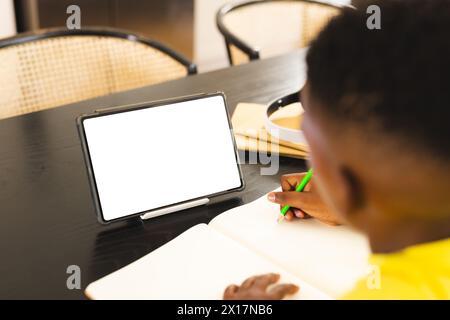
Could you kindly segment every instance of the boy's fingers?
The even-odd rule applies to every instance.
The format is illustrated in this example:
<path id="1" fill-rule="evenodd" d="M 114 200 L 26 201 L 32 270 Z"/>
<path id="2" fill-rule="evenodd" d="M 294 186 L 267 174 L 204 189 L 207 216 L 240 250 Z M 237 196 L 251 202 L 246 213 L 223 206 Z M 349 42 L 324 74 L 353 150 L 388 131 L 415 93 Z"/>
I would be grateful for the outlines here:
<path id="1" fill-rule="evenodd" d="M 295 208 L 300 208 L 304 211 L 308 211 L 309 209 L 317 206 L 317 199 L 316 195 L 308 192 L 303 192 L 287 191 L 285 192 L 272 192 L 268 194 L 268 200 L 275 203 L 282 205 L 289 205 Z"/>
<path id="2" fill-rule="evenodd" d="M 290 208 L 286 214 L 285 217 L 286 220 L 290 221 L 295 217 L 302 219 L 310 218 L 310 216 L 306 213 L 300 209 L 294 208 Z M 283 207 L 282 204 L 281 206 L 280 204 L 280 211 Z"/>
<path id="3" fill-rule="evenodd" d="M 269 292 L 269 294 L 270 298 L 276 300 L 284 298 L 287 295 L 296 293 L 299 289 L 299 287 L 293 284 L 281 284 L 274 286 Z"/>
<path id="4" fill-rule="evenodd" d="M 287 174 L 282 176 L 281 179 L 281 186 L 283 191 L 286 191 L 295 190 L 296 187 L 300 182 L 306 174 L 307 173 L 297 173 L 293 174 Z"/>
<path id="5" fill-rule="evenodd" d="M 294 214 L 296 217 L 301 219 L 305 218 L 305 214 L 302 210 L 294 208 L 293 210 Z"/>
<path id="6" fill-rule="evenodd" d="M 293 215 L 292 211 L 288 211 L 284 217 L 286 220 L 291 221 L 294 217 L 294 213 Z"/>
<path id="7" fill-rule="evenodd" d="M 279 274 L 271 273 L 270 274 L 260 275 L 262 276 L 257 276 L 254 282 L 254 285 L 259 287 L 263 289 L 265 289 L 270 285 L 275 283 L 279 280 L 280 276 Z"/>
<path id="8" fill-rule="evenodd" d="M 239 287 L 236 285 L 231 285 L 227 287 L 224 292 L 223 299 L 229 299 L 233 298 L 237 291 L 238 291 Z"/>
<path id="9" fill-rule="evenodd" d="M 270 192 L 269 194 L 268 192 L 267 199 L 271 202 L 276 202 L 276 197 L 275 192 Z"/>
<path id="10" fill-rule="evenodd" d="M 314 182 L 312 178 L 305 187 L 304 190 L 304 192 L 309 192 L 314 189 Z"/>
<path id="11" fill-rule="evenodd" d="M 247 279 L 241 284 L 240 288 L 245 289 L 247 289 L 251 287 L 254 283 L 257 277 L 258 276 L 253 276 Z"/>

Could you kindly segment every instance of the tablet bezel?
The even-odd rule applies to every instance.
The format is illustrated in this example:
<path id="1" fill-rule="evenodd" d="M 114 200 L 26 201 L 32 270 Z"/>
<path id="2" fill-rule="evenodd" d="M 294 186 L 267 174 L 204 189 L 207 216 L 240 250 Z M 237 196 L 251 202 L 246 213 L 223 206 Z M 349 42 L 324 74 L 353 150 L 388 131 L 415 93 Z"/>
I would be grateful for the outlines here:
<path id="1" fill-rule="evenodd" d="M 113 222 L 120 221 L 140 216 L 147 213 L 181 204 L 186 203 L 205 198 L 211 198 L 229 193 L 243 190 L 245 187 L 245 183 L 239 161 L 239 157 L 235 139 L 233 132 L 225 94 L 222 92 L 204 93 L 162 100 L 102 109 L 98 110 L 91 114 L 83 114 L 76 119 L 80 139 L 91 192 L 91 196 L 93 200 L 98 221 L 102 224 L 109 224 Z M 105 220 L 103 214 L 90 154 L 87 139 L 84 128 L 84 120 L 99 117 L 120 113 L 129 112 L 148 108 L 157 107 L 183 102 L 209 98 L 216 96 L 221 96 L 223 100 L 229 128 L 234 150 L 235 157 L 240 179 L 240 186 L 235 188 L 214 193 L 163 206 L 140 212 L 109 220 Z"/>

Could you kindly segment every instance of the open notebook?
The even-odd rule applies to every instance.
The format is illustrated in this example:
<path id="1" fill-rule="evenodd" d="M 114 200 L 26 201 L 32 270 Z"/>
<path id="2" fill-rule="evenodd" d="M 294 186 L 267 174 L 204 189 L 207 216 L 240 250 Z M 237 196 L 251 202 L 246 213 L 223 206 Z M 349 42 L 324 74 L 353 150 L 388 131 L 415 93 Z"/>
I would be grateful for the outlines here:
<path id="1" fill-rule="evenodd" d="M 290 299 L 320 299 L 337 298 L 351 288 L 358 278 L 363 277 L 367 271 L 368 243 L 365 237 L 346 227 L 334 227 L 325 225 L 313 219 L 277 223 L 276 219 L 279 212 L 279 206 L 272 204 L 263 197 L 254 202 L 232 209 L 214 218 L 208 225 L 200 224 L 191 228 L 173 240 L 140 259 L 113 273 L 92 283 L 86 288 L 85 293 L 90 299 L 221 299 L 224 289 L 231 284 L 239 284 L 250 276 L 272 272 L 281 273 L 281 282 L 291 282 L 300 286 L 300 291 Z"/>

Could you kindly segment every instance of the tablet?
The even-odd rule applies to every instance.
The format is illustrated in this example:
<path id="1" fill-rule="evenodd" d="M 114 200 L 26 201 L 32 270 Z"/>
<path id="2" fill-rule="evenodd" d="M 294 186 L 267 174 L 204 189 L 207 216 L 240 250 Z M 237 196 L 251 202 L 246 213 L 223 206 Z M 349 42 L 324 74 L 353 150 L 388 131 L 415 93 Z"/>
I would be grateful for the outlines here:
<path id="1" fill-rule="evenodd" d="M 224 93 L 194 95 L 193 96 L 136 105 L 107 109 L 78 117 L 77 123 L 96 212 L 100 223 L 107 223 L 178 205 L 191 201 L 207 198 L 242 189 L 244 186 Z"/>

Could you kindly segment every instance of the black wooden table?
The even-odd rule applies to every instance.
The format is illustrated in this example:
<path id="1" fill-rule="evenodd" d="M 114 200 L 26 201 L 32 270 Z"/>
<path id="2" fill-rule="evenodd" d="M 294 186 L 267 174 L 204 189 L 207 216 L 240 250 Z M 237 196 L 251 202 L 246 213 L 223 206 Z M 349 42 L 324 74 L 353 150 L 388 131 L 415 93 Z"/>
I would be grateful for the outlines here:
<path id="1" fill-rule="evenodd" d="M 151 86 L 17 117 L 0 120 L 0 299 L 32 298 L 43 299 L 75 299 L 84 298 L 83 290 L 89 283 L 122 267 L 154 250 L 197 223 L 207 223 L 215 216 L 233 207 L 252 201 L 278 186 L 279 176 L 284 173 L 305 170 L 305 161 L 281 158 L 279 175 L 262 177 L 258 164 L 243 164 L 242 168 L 247 186 L 244 191 L 224 196 L 207 206 L 190 209 L 142 222 L 138 219 L 102 226 L 96 220 L 75 122 L 75 118 L 82 113 L 89 113 L 98 108 L 167 98 L 203 92 L 224 91 L 227 96 L 231 115 L 238 102 L 267 103 L 281 96 L 298 90 L 304 70 L 303 53 L 297 52 L 287 55 Z M 81 290 L 69 290 L 65 284 L 69 276 L 66 272 L 69 265 L 78 265 L 81 269 Z"/>

